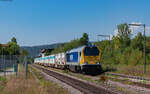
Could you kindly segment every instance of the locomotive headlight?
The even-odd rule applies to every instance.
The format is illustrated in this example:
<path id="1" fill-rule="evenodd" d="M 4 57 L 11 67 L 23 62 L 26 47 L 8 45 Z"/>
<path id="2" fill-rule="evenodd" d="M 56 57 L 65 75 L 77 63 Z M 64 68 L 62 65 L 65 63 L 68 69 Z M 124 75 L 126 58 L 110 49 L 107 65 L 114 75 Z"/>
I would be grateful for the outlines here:
<path id="1" fill-rule="evenodd" d="M 96 62 L 96 64 L 101 64 L 98 62 Z"/>
<path id="2" fill-rule="evenodd" d="M 88 62 L 83 63 L 86 64 L 88 64 Z"/>

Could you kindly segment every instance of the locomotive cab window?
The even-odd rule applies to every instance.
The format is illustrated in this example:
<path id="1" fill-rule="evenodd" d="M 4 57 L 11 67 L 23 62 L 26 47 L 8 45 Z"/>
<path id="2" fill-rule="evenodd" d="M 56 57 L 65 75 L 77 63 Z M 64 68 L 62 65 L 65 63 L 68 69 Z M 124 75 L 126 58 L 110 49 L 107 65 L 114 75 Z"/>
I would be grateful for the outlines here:
<path id="1" fill-rule="evenodd" d="M 84 55 L 87 56 L 98 56 L 99 55 L 99 51 L 97 47 L 86 47 L 84 51 Z"/>
<path id="2" fill-rule="evenodd" d="M 79 52 L 80 57 L 81 56 L 81 52 Z"/>

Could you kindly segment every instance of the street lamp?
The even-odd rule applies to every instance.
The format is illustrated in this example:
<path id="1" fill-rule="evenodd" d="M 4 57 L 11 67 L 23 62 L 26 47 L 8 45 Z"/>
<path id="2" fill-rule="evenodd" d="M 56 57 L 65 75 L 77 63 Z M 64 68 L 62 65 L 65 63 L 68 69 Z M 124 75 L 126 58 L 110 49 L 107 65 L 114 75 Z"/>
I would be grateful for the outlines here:
<path id="1" fill-rule="evenodd" d="M 109 38 L 109 51 L 111 54 L 110 47 L 110 35 L 103 35 L 101 34 L 96 36 L 101 37 L 105 37 Z M 109 57 L 109 62 L 111 62 L 110 58 L 110 54 Z"/>
<path id="2" fill-rule="evenodd" d="M 130 26 L 143 26 L 144 28 L 144 73 L 146 73 L 146 52 L 145 54 L 146 47 L 146 43 L 145 30 L 146 25 L 144 24 L 127 24 Z"/>

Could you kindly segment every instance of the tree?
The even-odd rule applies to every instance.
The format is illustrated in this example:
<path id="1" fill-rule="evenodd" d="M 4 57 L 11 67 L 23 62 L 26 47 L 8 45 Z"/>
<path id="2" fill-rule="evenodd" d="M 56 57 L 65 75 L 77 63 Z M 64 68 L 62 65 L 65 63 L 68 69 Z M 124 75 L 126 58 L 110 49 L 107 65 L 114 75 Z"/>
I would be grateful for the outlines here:
<path id="1" fill-rule="evenodd" d="M 27 50 L 25 49 L 24 49 L 21 51 L 21 55 L 24 56 L 28 56 L 29 54 Z"/>
<path id="2" fill-rule="evenodd" d="M 2 53 L 2 45 L 0 43 L 0 56 Z"/>
<path id="3" fill-rule="evenodd" d="M 11 40 L 11 42 L 13 42 L 17 43 L 17 41 L 15 37 L 14 36 Z"/>
<path id="4" fill-rule="evenodd" d="M 118 32 L 117 38 L 118 37 L 120 42 L 120 46 L 124 47 L 122 48 L 129 46 L 131 41 L 130 40 L 131 30 L 129 28 L 128 24 L 124 23 L 125 24 L 120 24 L 117 26 Z"/>
<path id="5" fill-rule="evenodd" d="M 68 43 L 64 46 L 63 51 L 65 52 L 74 48 L 76 48 L 80 46 L 81 46 L 80 41 L 79 39 L 73 39 L 75 40 L 70 40 L 72 41 Z"/>
<path id="6" fill-rule="evenodd" d="M 138 36 L 134 36 L 136 37 L 132 40 L 131 45 L 133 49 L 139 48 L 140 51 L 144 50 L 143 49 L 143 44 L 144 46 L 143 42 L 144 43 L 143 39 L 144 41 L 144 37 L 143 37 L 141 32 L 140 32 L 136 35 Z"/>
<path id="7" fill-rule="evenodd" d="M 6 54 L 13 55 L 19 55 L 19 49 L 20 49 L 19 45 L 16 44 L 18 43 L 12 42 L 8 42 L 8 46 L 6 48 L 5 46 L 5 50 L 4 48 Z"/>
<path id="8" fill-rule="evenodd" d="M 81 46 L 82 45 L 87 45 L 89 41 L 88 34 L 87 33 L 83 33 L 83 35 L 80 39 Z"/>
<path id="9" fill-rule="evenodd" d="M 117 26 L 118 32 L 119 37 L 126 38 L 130 38 L 131 30 L 129 28 L 128 24 L 124 23 L 125 24 L 120 24 Z"/>
<path id="10" fill-rule="evenodd" d="M 59 47 L 57 47 L 49 54 L 53 54 L 61 52 L 65 52 L 74 48 L 76 48 L 80 46 L 87 45 L 89 41 L 88 34 L 87 33 L 83 33 L 83 35 L 80 39 L 76 39 L 69 41 L 71 42 L 65 43 Z"/>

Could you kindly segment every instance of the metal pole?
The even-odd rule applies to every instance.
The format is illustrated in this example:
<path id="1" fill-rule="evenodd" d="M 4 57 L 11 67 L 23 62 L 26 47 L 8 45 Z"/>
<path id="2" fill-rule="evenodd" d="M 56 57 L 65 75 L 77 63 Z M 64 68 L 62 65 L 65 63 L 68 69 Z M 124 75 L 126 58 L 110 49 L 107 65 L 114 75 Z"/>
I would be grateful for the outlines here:
<path id="1" fill-rule="evenodd" d="M 145 29 L 146 25 L 144 24 L 130 24 L 128 25 L 135 26 L 143 26 L 144 28 L 144 73 L 146 73 L 146 42 Z"/>
<path id="2" fill-rule="evenodd" d="M 4 60 L 3 47 L 2 49 L 2 61 L 3 63 L 2 68 L 4 73 L 4 77 L 5 77 L 5 73 L 4 68 L 5 67 Z"/>
<path id="3" fill-rule="evenodd" d="M 6 79 L 6 66 L 5 55 L 4 56 L 4 75 Z"/>
<path id="4" fill-rule="evenodd" d="M 109 49 L 108 47 L 109 53 L 109 58 L 108 56 L 109 60 L 109 63 L 111 63 L 111 56 L 110 43 L 110 35 L 97 35 L 99 38 L 99 36 L 104 37 L 108 37 L 109 39 Z"/>
<path id="5" fill-rule="evenodd" d="M 109 57 L 109 63 L 111 63 L 111 55 L 110 44 L 110 34 L 109 37 L 109 54 L 110 52 Z"/>
<path id="6" fill-rule="evenodd" d="M 28 76 L 27 72 L 28 68 L 27 61 L 27 57 L 25 57 L 25 76 L 27 80 L 27 74 Z"/>
<path id="7" fill-rule="evenodd" d="M 146 43 L 145 30 L 145 24 L 143 25 L 144 27 L 144 73 L 146 73 L 146 51 L 145 53 L 146 47 Z"/>

